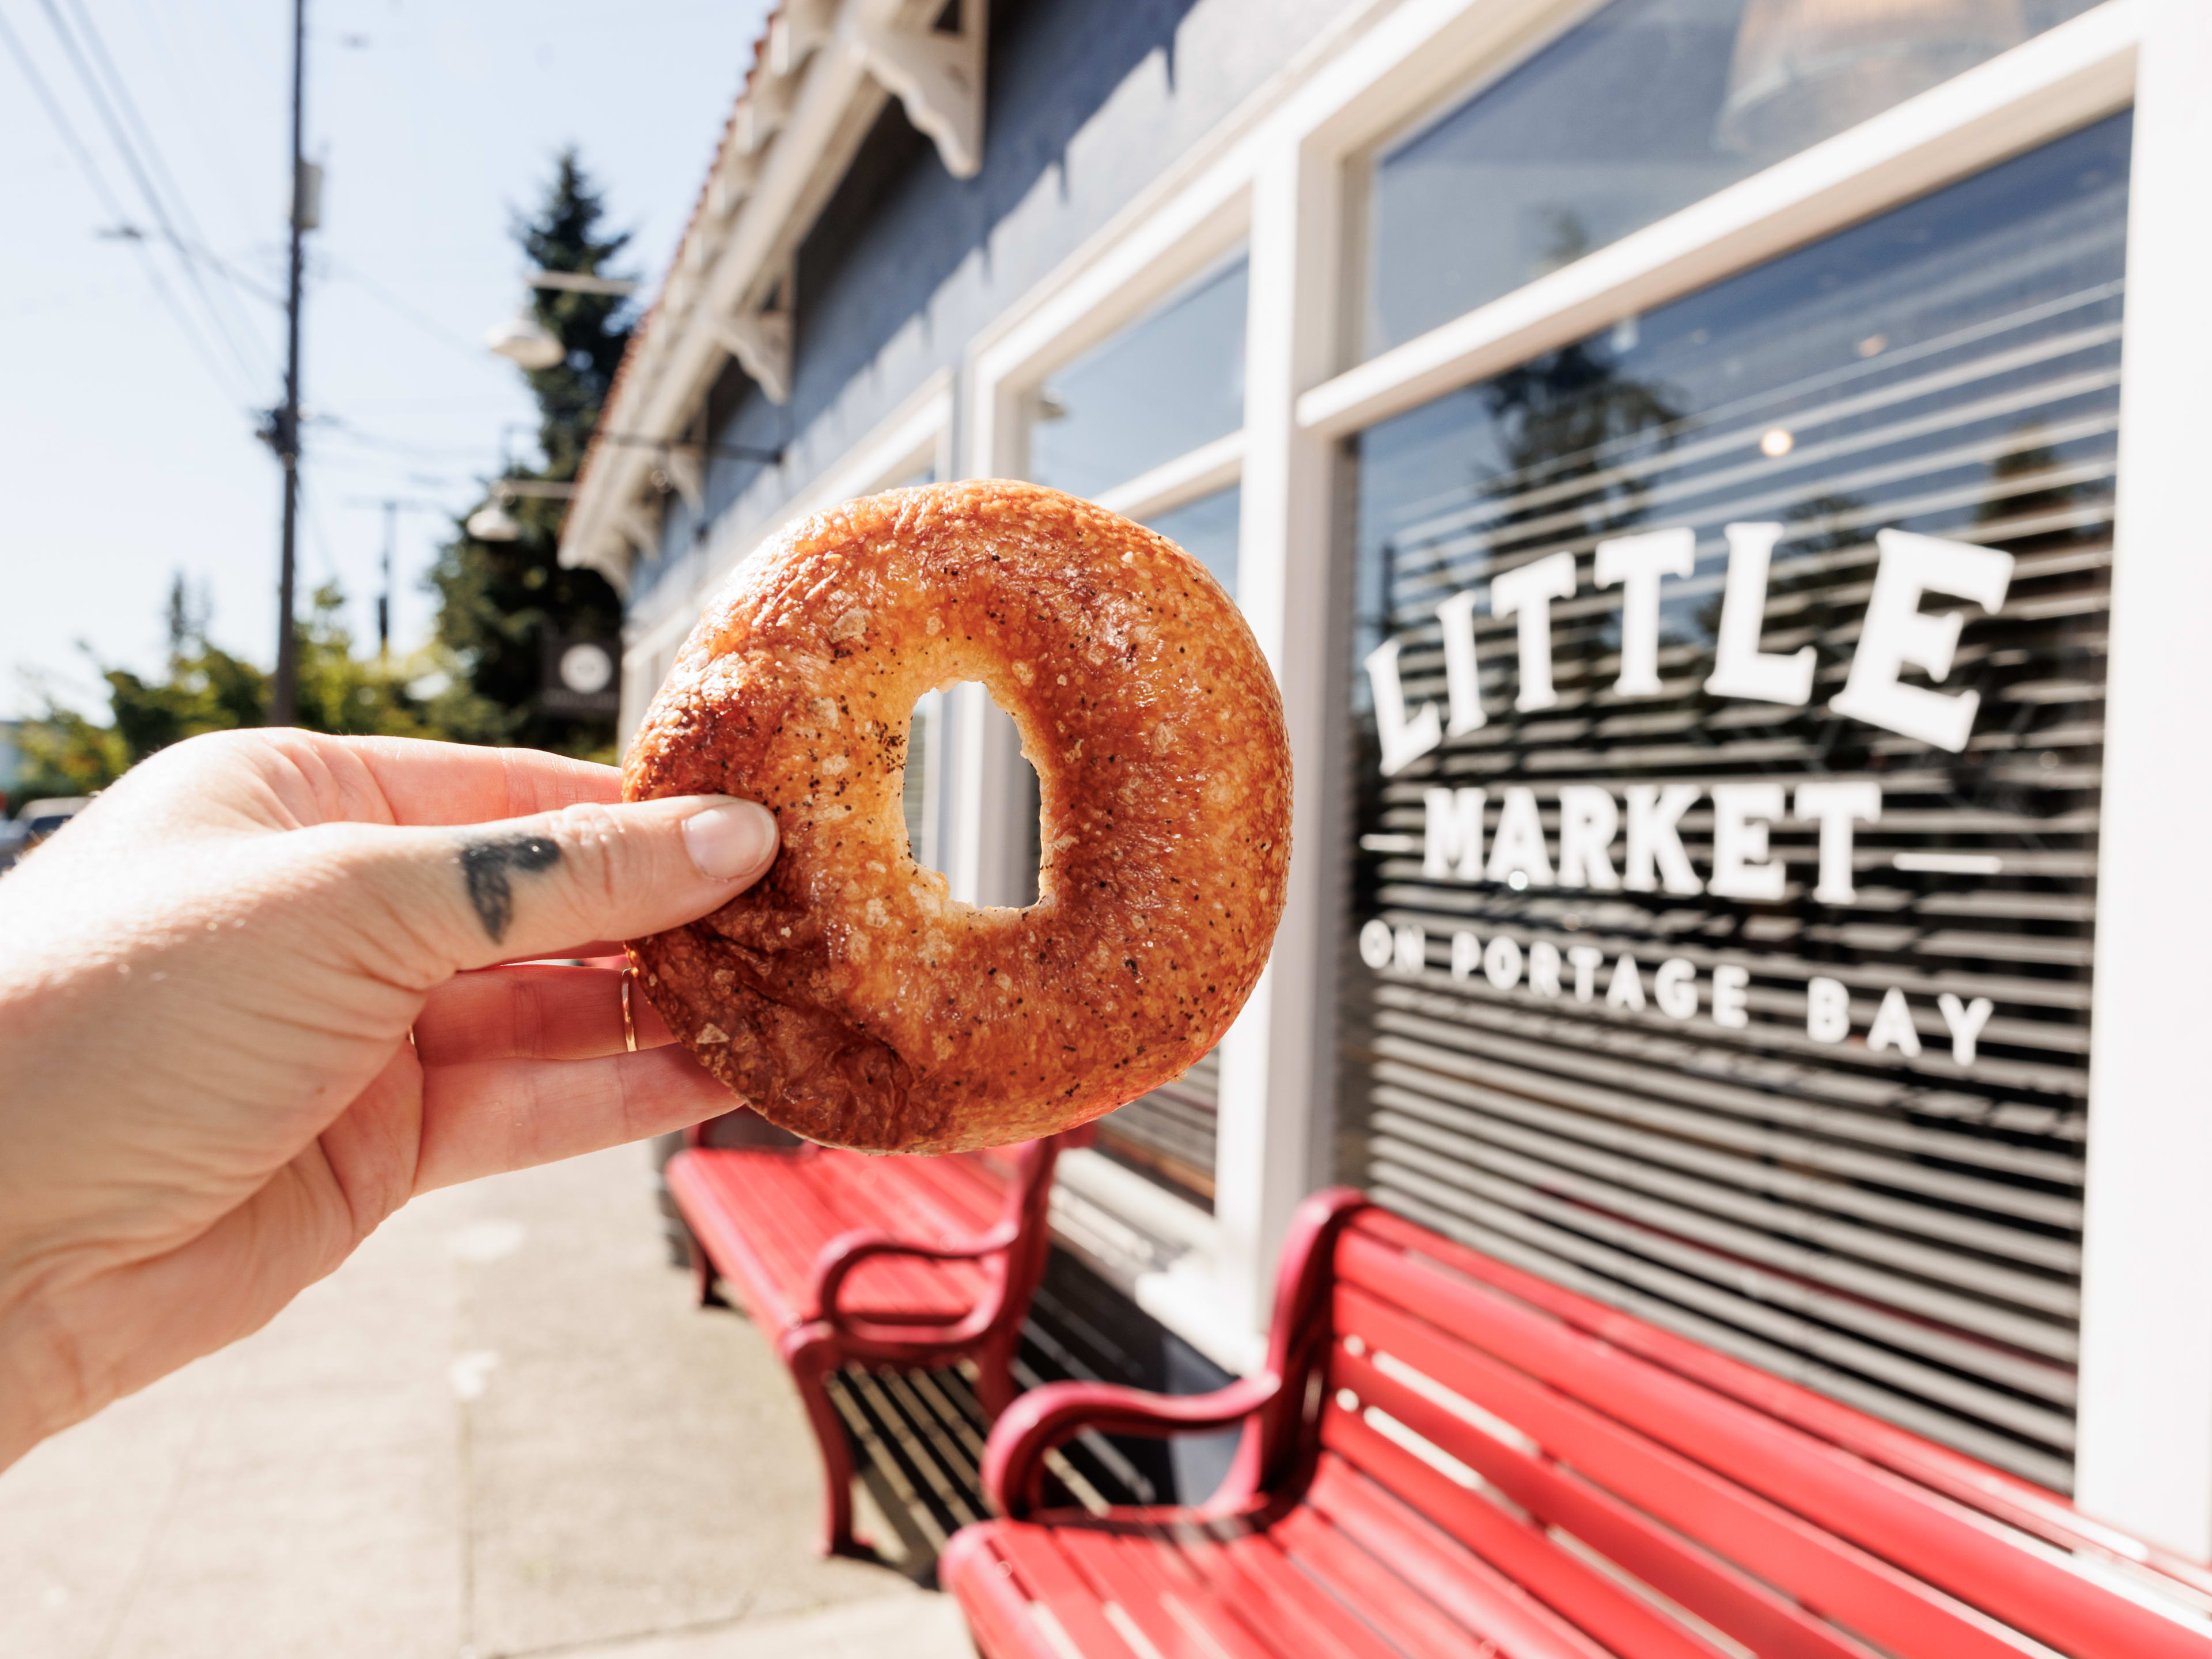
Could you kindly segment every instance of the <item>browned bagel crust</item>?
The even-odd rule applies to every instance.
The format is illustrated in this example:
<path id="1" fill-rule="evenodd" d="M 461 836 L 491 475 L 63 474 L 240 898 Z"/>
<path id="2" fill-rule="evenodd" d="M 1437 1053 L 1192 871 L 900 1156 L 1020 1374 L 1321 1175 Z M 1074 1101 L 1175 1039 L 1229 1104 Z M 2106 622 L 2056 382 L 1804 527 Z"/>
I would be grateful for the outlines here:
<path id="1" fill-rule="evenodd" d="M 1240 612 L 1198 562 L 1158 535 L 1084 501 L 1024 483 L 980 481 L 893 491 L 813 516 L 784 532 L 732 579 L 692 633 L 631 745 L 623 774 L 625 799 L 713 792 L 761 800 L 778 817 L 782 848 L 767 878 L 712 916 L 629 945 L 653 1004 L 707 1067 L 769 1119 L 818 1142 L 933 1153 L 1010 1143 L 1083 1123 L 1180 1074 L 1219 1040 L 1260 976 L 1285 900 L 1291 774 L 1274 678 Z M 1041 898 L 1027 910 L 965 906 L 908 856 L 901 806 L 904 741 L 917 696 L 961 680 L 979 680 L 1015 719 L 1042 786 Z"/>

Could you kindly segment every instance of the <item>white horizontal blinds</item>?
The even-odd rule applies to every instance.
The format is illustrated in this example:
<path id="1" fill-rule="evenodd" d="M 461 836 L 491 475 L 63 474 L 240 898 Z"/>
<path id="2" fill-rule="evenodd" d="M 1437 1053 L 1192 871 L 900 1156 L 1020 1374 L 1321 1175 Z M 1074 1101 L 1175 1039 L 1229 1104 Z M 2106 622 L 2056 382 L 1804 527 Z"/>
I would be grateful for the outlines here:
<path id="1" fill-rule="evenodd" d="M 1132 1164 L 1181 1194 L 1210 1209 L 1214 1198 L 1218 1067 L 1218 1052 L 1209 1052 L 1181 1077 L 1138 1098 L 1099 1121 L 1099 1146 L 1120 1161 Z"/>
<path id="2" fill-rule="evenodd" d="M 1340 1028 L 1346 1171 L 1395 1208 L 1537 1271 L 2059 1490 L 2070 1486 L 2090 981 L 2129 129 L 2124 115 L 1362 434 L 1358 611 L 1352 695 L 1357 825 Z M 1963 618 L 1948 672 L 1928 672 L 1938 622 Z"/>

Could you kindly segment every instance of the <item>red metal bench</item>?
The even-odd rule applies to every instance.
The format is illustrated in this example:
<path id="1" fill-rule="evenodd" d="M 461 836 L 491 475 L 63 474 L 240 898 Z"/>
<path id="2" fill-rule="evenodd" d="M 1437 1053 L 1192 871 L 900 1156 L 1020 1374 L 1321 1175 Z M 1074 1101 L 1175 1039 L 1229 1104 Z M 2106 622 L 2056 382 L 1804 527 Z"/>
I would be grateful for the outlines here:
<path id="1" fill-rule="evenodd" d="M 825 1553 L 851 1553 L 851 1464 L 844 1425 L 824 1384 L 830 1374 L 848 1364 L 896 1367 L 944 1366 L 972 1357 L 980 1403 L 994 1418 L 1014 1395 L 1011 1367 L 1024 1319 L 1050 1247 L 1046 1209 L 1061 1137 L 991 1152 L 940 1158 L 875 1156 L 807 1146 L 794 1149 L 728 1149 L 695 1145 L 672 1157 L 665 1173 L 669 1191 L 698 1246 L 701 1301 L 712 1303 L 716 1276 L 735 1289 L 792 1371 L 821 1449 L 825 1477 L 822 1547 Z"/>
<path id="2" fill-rule="evenodd" d="M 989 1439 L 984 1478 L 1007 1516 L 957 1534 L 939 1564 L 988 1659 L 1261 1659 L 1267 1656 L 1513 1656 L 1515 1659 L 1710 1659 L 1743 1652 L 1799 1659 L 1996 1659 L 2049 1650 L 2084 1659 L 2208 1659 L 2212 1576 L 2084 1518 L 2053 1495 L 1495 1261 L 1337 1190 L 1308 1200 L 1286 1245 L 1266 1370 L 1212 1395 L 1171 1399 L 1099 1384 L 1054 1383 L 1021 1397 Z M 1038 1512 L 1043 1453 L 1082 1429 L 1159 1436 L 1242 1423 L 1245 1437 L 1224 1488 L 1201 1508 Z"/>

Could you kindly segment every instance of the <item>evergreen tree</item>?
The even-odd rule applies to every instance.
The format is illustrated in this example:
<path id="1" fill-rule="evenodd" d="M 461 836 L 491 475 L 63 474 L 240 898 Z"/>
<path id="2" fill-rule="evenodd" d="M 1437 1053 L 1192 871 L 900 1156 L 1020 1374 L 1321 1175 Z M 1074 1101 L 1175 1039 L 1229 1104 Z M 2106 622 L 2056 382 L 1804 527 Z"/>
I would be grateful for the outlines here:
<path id="1" fill-rule="evenodd" d="M 522 532 L 513 543 L 484 543 L 462 534 L 446 545 L 429 580 L 441 602 L 436 638 L 459 665 L 461 677 L 433 701 L 432 717 L 447 734 L 468 740 L 522 744 L 599 758 L 613 758 L 613 721 L 548 714 L 538 707 L 547 634 L 616 635 L 622 622 L 619 599 L 599 572 L 561 568 L 556 556 L 564 502 L 523 496 L 508 506 Z M 541 471 L 511 465 L 506 477 L 573 483 L 629 340 L 631 325 L 624 298 L 544 289 L 535 291 L 535 315 L 568 349 L 562 362 L 526 374 L 540 410 L 539 439 L 546 464 Z M 603 198 L 571 149 L 557 158 L 556 173 L 535 215 L 517 221 L 514 238 L 534 267 L 551 270 L 604 276 L 630 240 L 627 234 L 605 234 Z"/>

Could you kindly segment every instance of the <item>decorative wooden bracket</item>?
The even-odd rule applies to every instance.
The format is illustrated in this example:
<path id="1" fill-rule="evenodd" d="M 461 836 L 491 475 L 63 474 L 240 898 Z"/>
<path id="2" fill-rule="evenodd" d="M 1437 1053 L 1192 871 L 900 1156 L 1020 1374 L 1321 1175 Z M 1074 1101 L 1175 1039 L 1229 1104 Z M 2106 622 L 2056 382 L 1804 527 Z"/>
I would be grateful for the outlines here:
<path id="1" fill-rule="evenodd" d="M 716 219 L 727 219 L 752 192 L 756 185 L 759 166 L 758 158 L 735 142 L 734 138 L 720 158 L 710 181 L 708 203 L 709 211 Z"/>
<path id="2" fill-rule="evenodd" d="M 799 69 L 813 52 L 835 36 L 836 0 L 785 0 L 770 20 L 765 59 L 774 75 L 788 76 Z"/>
<path id="3" fill-rule="evenodd" d="M 702 453 L 696 447 L 678 445 L 669 447 L 663 455 L 659 469 L 676 493 L 695 514 L 703 507 L 703 465 Z"/>
<path id="4" fill-rule="evenodd" d="M 629 544 L 637 557 L 649 559 L 658 557 L 659 551 L 659 528 L 657 514 L 640 503 L 631 503 L 616 516 L 612 526 L 615 534 Z"/>
<path id="5" fill-rule="evenodd" d="M 719 319 L 716 325 L 721 343 L 772 402 L 780 404 L 787 401 L 790 390 L 793 336 L 792 318 L 788 309 L 757 311 L 748 308 Z"/>
<path id="6" fill-rule="evenodd" d="M 923 23 L 857 21 L 849 26 L 848 45 L 876 80 L 901 100 L 914 126 L 933 139 L 945 166 L 956 178 L 974 178 L 981 165 L 986 27 L 986 0 L 962 0 L 960 30 L 948 34 Z"/>
<path id="7" fill-rule="evenodd" d="M 746 94 L 738 108 L 736 136 L 738 148 L 746 154 L 755 154 L 764 149 L 771 138 L 787 124 L 795 88 L 793 78 L 766 73 L 764 66 L 754 72 Z"/>

